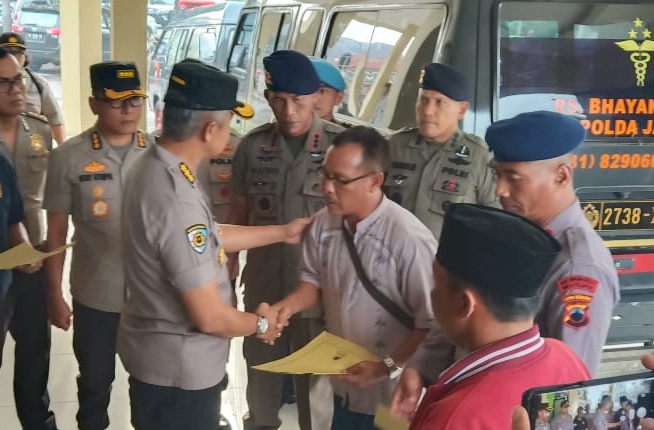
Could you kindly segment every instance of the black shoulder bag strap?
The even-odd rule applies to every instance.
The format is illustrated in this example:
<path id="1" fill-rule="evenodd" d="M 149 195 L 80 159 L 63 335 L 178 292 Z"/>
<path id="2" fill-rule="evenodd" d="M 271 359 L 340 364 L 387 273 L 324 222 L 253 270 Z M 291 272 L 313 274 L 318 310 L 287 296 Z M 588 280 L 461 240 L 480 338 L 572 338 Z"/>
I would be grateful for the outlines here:
<path id="1" fill-rule="evenodd" d="M 414 321 L 412 317 L 372 284 L 363 267 L 358 253 L 355 246 L 351 232 L 343 225 L 342 230 L 352 262 L 359 278 L 368 293 L 388 312 L 407 328 L 412 331 L 415 328 Z"/>
<path id="2" fill-rule="evenodd" d="M 42 85 L 34 75 L 28 68 L 25 68 L 25 70 L 28 75 L 37 88 L 40 97 L 44 96 L 43 95 L 43 87 Z M 39 113 L 41 112 L 36 112 Z"/>

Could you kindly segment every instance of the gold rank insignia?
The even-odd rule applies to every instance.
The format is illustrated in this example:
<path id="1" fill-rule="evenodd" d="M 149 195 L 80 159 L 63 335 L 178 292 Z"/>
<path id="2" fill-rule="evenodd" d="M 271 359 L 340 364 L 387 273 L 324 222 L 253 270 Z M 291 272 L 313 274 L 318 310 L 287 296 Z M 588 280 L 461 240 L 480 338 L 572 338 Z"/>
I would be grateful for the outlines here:
<path id="1" fill-rule="evenodd" d="M 179 167 L 180 170 L 189 183 L 194 184 L 195 180 L 195 177 L 193 173 L 190 169 L 184 162 L 180 162 Z"/>
<path id="2" fill-rule="evenodd" d="M 137 142 L 139 147 L 141 148 L 145 148 L 146 146 L 144 135 L 141 131 L 137 132 Z"/>
<path id="3" fill-rule="evenodd" d="M 419 82 L 417 83 L 421 84 L 423 83 L 425 72 L 425 71 L 426 70 L 422 69 L 419 78 Z"/>
<path id="4" fill-rule="evenodd" d="M 33 151 L 38 153 L 43 152 L 45 148 L 44 144 L 44 140 L 42 136 L 34 133 L 30 135 L 30 141 L 31 147 Z"/>
<path id="5" fill-rule="evenodd" d="M 91 137 L 92 139 L 92 146 L 94 150 L 98 150 L 102 148 L 102 145 L 99 134 L 98 132 L 93 132 Z"/>
<path id="6" fill-rule="evenodd" d="M 226 253 L 224 249 L 225 248 L 220 248 L 218 260 L 220 265 L 224 265 L 226 261 Z"/>

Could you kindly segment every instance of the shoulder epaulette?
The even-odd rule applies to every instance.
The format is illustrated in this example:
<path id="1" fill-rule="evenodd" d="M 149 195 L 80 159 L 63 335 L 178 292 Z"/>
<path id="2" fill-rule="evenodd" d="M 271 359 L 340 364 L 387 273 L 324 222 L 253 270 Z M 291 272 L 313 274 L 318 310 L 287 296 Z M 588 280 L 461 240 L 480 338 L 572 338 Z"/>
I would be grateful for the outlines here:
<path id="1" fill-rule="evenodd" d="M 476 135 L 468 133 L 464 133 L 464 138 L 468 141 L 476 145 L 480 146 L 484 148 L 488 148 L 488 146 L 484 139 Z"/>
<path id="2" fill-rule="evenodd" d="M 392 134 L 397 134 L 411 132 L 415 131 L 418 129 L 417 126 L 407 126 L 398 130 L 394 133 Z"/>
<path id="3" fill-rule="evenodd" d="M 323 121 L 323 129 L 325 132 L 334 133 L 339 133 L 345 130 L 345 128 L 341 125 L 337 123 L 333 123 L 328 121 Z"/>
<path id="4" fill-rule="evenodd" d="M 270 131 L 275 125 L 275 123 L 265 123 L 249 131 L 244 137 L 246 137 L 261 133 Z"/>
<path id="5" fill-rule="evenodd" d="M 33 112 L 23 112 L 22 115 L 42 121 L 44 123 L 48 124 L 49 122 L 48 118 L 46 116 Z"/>

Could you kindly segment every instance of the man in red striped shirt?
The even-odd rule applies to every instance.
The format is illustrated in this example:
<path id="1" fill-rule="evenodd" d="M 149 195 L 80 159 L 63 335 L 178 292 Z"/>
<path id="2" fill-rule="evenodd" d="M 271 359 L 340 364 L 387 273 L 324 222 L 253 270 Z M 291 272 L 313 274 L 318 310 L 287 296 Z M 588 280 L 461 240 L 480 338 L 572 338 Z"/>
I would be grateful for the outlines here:
<path id="1" fill-rule="evenodd" d="M 432 301 L 435 315 L 447 339 L 461 349 L 472 352 L 442 373 L 437 383 L 429 388 L 413 419 L 411 430 L 495 430 L 506 430 L 513 406 L 520 403 L 523 392 L 531 387 L 570 383 L 590 379 L 587 368 L 569 347 L 557 340 L 542 338 L 534 319 L 538 306 L 538 290 L 562 246 L 549 233 L 522 217 L 497 209 L 468 204 L 452 204 L 446 214 L 435 265 L 436 286 L 432 291 Z"/>

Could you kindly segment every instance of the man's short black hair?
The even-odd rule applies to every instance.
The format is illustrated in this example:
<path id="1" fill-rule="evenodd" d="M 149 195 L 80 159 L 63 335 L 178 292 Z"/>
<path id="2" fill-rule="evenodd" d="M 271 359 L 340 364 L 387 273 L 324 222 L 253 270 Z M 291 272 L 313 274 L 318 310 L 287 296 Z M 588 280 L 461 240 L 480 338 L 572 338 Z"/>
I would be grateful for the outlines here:
<path id="1" fill-rule="evenodd" d="M 378 131 L 371 127 L 361 126 L 356 126 L 347 129 L 335 136 L 331 144 L 335 147 L 342 146 L 349 143 L 353 143 L 361 145 L 363 149 L 363 161 L 372 165 L 381 172 L 387 172 L 390 162 L 390 148 L 388 140 L 381 135 Z"/>
<path id="2" fill-rule="evenodd" d="M 458 276 L 448 271 L 448 279 L 451 286 L 456 289 L 472 288 L 479 294 L 485 306 L 495 319 L 501 322 L 511 322 L 522 321 L 535 315 L 539 304 L 539 296 L 529 297 L 512 297 L 496 292 L 496 290 L 480 289 L 462 279 Z"/>

